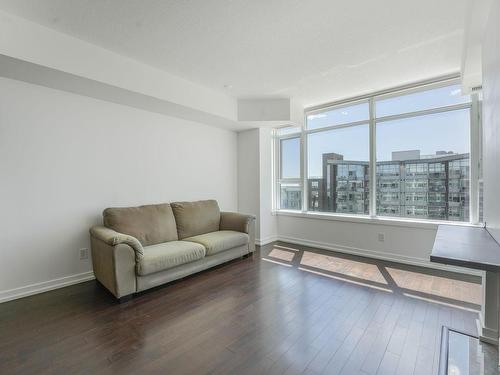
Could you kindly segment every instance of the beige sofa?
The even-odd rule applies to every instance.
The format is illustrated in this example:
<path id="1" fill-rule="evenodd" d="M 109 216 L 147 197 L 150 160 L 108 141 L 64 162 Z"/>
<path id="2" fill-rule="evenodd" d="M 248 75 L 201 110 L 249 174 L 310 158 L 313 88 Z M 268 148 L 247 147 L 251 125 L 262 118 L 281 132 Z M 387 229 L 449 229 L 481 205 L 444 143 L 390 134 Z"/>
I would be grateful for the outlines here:
<path id="1" fill-rule="evenodd" d="M 93 267 L 96 278 L 102 284 L 118 299 L 186 276 L 228 261 L 255 252 L 255 216 L 229 212 L 220 212 L 218 204 L 215 200 L 193 202 L 179 202 L 123 208 L 109 208 L 103 211 L 103 226 L 95 226 L 90 229 Z"/>

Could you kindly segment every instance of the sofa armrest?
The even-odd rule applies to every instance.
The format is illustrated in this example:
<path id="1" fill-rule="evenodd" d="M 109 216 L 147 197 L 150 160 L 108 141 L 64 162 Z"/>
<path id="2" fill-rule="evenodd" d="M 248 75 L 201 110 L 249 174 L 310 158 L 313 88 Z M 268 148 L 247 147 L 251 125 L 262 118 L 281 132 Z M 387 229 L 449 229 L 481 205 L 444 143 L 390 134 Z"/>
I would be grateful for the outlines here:
<path id="1" fill-rule="evenodd" d="M 136 292 L 136 276 L 135 272 L 136 266 L 136 251 L 129 245 L 124 243 L 120 243 L 116 245 L 111 245 L 92 235 L 91 241 L 93 272 L 97 280 L 104 286 L 118 299 Z"/>
<path id="2" fill-rule="evenodd" d="M 248 234 L 250 232 L 250 228 L 251 224 L 256 220 L 254 215 L 243 214 L 234 212 L 221 212 L 220 226 L 220 230 L 231 230 L 236 231 L 243 232 Z"/>
<path id="3" fill-rule="evenodd" d="M 109 228 L 102 226 L 93 226 L 90 230 L 91 236 L 111 246 L 115 246 L 121 244 L 125 244 L 130 246 L 135 252 L 137 258 L 143 257 L 144 253 L 143 246 L 135 237 L 117 232 Z"/>
<path id="4" fill-rule="evenodd" d="M 220 230 L 230 230 L 242 232 L 247 233 L 249 237 L 249 241 L 248 248 L 249 253 L 253 253 L 255 250 L 255 221 L 256 217 L 253 215 L 244 214 L 232 212 L 221 212 Z"/>
<path id="5" fill-rule="evenodd" d="M 144 252 L 141 244 L 135 237 L 117 232 L 109 228 L 102 226 L 95 226 L 90 229 L 93 270 L 96 277 L 106 288 L 118 298 L 135 293 L 136 291 L 136 277 L 135 273 L 136 261 L 143 256 Z"/>

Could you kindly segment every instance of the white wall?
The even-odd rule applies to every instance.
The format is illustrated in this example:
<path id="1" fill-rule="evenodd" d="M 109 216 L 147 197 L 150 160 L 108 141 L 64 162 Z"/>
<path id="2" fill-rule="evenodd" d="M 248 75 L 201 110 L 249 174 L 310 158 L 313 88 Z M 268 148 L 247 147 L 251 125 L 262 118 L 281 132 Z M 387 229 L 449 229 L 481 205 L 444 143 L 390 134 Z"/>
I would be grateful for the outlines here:
<path id="1" fill-rule="evenodd" d="M 484 191 L 484 218 L 490 233 L 500 242 L 500 201 L 497 196 L 500 189 L 500 176 L 499 172 L 500 158 L 500 1 L 492 1 L 488 12 L 489 16 L 482 40 L 482 45 L 483 109 L 483 169 Z M 498 342 L 498 301 L 499 297 L 498 282 L 498 275 L 487 271 L 484 293 L 485 301 L 482 311 L 482 335 Z"/>
<path id="2" fill-rule="evenodd" d="M 258 244 L 265 243 L 276 240 L 277 232 L 277 224 L 276 217 L 272 215 L 272 158 L 273 156 L 271 147 L 272 143 L 271 129 L 267 128 L 254 129 L 238 133 L 238 212 L 254 214 L 256 217 L 256 238 Z"/>
<path id="3" fill-rule="evenodd" d="M 1 254 L 0 271 L 0 301 L 14 294 L 51 286 L 54 279 L 73 280 L 91 270 L 91 262 L 78 260 L 78 249 L 89 246 L 88 227 L 100 222 L 102 209 L 111 206 L 121 206 L 194 199 L 216 198 L 223 210 L 237 210 L 237 135 L 233 132 L 143 111 L 132 108 L 12 80 L 0 78 L 0 229 Z"/>
<path id="4" fill-rule="evenodd" d="M 238 166 L 237 170 L 238 182 L 238 211 L 244 213 L 252 214 L 256 216 L 256 238 L 260 240 L 260 194 L 259 141 L 259 129 L 253 129 L 237 133 L 238 151 Z"/>
<path id="5" fill-rule="evenodd" d="M 272 212 L 273 188 L 272 190 L 274 176 L 272 172 L 273 162 L 273 156 L 272 143 L 273 141 L 271 128 L 261 128 L 259 131 L 259 157 L 260 179 L 260 234 L 259 238 L 262 243 L 265 243 L 276 240 L 277 234 L 277 218 Z"/>
<path id="6" fill-rule="evenodd" d="M 489 15 L 489 19 L 486 27 L 482 45 L 483 105 L 483 145 L 484 153 L 483 157 L 484 161 L 483 169 L 484 181 L 484 214 L 487 225 L 497 237 L 500 232 L 500 201 L 497 194 L 500 190 L 500 171 L 499 167 L 500 163 L 500 1 L 493 1 Z"/>

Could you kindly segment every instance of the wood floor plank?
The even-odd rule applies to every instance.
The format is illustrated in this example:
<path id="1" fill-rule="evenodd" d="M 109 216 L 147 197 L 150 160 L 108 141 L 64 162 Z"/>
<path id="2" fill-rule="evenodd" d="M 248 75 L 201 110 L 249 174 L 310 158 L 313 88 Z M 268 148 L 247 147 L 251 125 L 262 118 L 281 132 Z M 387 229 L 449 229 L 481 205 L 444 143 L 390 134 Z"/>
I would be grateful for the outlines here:
<path id="1" fill-rule="evenodd" d="M 418 321 L 412 321 L 408 330 L 402 352 L 401 353 L 399 362 L 397 370 L 397 373 L 403 375 L 410 375 L 414 373 L 418 353 L 418 349 L 421 335 L 423 327 L 423 323 Z"/>
<path id="2" fill-rule="evenodd" d="M 400 357 L 399 356 L 388 351 L 386 351 L 379 367 L 377 370 L 377 375 L 390 375 L 397 374 L 396 371 L 399 361 Z"/>
<path id="3" fill-rule="evenodd" d="M 360 340 L 364 332 L 362 328 L 354 327 L 347 337 L 345 339 L 335 354 L 328 363 L 322 373 L 325 374 L 340 374 L 342 369 L 345 365 L 348 359 Z"/>

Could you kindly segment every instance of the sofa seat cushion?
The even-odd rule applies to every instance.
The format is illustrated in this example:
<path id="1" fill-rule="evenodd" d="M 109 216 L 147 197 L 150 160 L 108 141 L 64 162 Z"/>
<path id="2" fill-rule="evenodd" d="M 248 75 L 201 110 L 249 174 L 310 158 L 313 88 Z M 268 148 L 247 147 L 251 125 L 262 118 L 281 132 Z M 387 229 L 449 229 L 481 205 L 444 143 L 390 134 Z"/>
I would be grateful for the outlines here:
<path id="1" fill-rule="evenodd" d="M 203 245 L 206 249 L 206 255 L 212 255 L 236 247 L 246 245 L 249 243 L 249 236 L 245 233 L 235 231 L 227 230 L 222 230 L 186 238 L 185 241 L 194 242 Z"/>
<path id="2" fill-rule="evenodd" d="M 198 243 L 185 241 L 172 241 L 145 247 L 144 248 L 144 256 L 139 259 L 137 263 L 137 274 L 143 276 L 168 269 L 204 258 L 206 252 L 205 247 Z"/>

